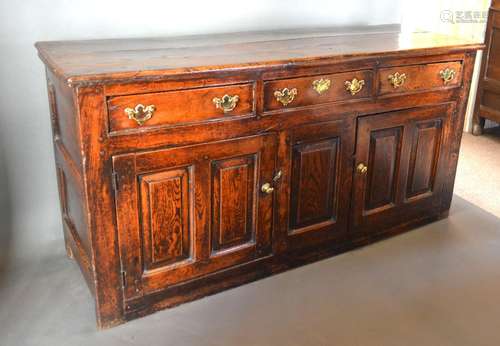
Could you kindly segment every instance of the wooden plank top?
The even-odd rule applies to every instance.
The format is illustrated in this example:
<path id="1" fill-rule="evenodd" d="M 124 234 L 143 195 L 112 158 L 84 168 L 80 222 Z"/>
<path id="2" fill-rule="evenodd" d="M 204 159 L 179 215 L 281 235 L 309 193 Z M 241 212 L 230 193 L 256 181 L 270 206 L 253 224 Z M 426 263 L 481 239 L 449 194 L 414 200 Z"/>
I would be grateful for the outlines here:
<path id="1" fill-rule="evenodd" d="M 379 55 L 398 54 L 398 56 L 417 53 L 423 55 L 482 49 L 483 44 L 458 37 L 429 33 L 402 34 L 395 32 L 360 31 L 339 33 L 338 29 L 324 29 L 320 30 L 304 30 L 204 35 L 163 38 L 146 38 L 36 42 L 40 57 L 50 69 L 70 84 L 95 83 L 131 79 L 137 80 L 155 77 L 196 72 L 206 72 L 224 69 L 257 68 L 287 64 L 302 64 L 327 59 L 332 62 L 342 60 Z"/>

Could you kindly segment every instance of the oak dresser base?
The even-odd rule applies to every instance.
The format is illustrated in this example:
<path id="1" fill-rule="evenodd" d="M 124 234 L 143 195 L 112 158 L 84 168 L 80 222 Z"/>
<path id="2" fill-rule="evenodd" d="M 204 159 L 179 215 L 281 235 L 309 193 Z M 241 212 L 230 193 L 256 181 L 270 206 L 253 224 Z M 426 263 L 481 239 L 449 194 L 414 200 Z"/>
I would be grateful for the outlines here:
<path id="1" fill-rule="evenodd" d="M 98 328 L 104 328 L 356 248 L 445 217 L 450 207 L 466 106 L 476 51 L 484 46 L 454 37 L 427 33 L 405 36 L 397 33 L 343 34 L 325 31 L 316 32 L 230 34 L 181 38 L 44 42 L 35 44 L 45 64 L 63 225 L 67 254 L 77 262 L 95 299 Z"/>

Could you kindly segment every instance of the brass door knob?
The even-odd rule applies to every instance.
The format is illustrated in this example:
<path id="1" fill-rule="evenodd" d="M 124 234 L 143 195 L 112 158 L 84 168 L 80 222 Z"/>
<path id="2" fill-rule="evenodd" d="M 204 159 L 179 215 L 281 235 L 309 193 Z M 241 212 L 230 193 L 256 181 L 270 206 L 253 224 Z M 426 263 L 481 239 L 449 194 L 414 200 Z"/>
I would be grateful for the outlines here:
<path id="1" fill-rule="evenodd" d="M 130 108 L 126 108 L 124 111 L 130 120 L 135 120 L 139 126 L 141 126 L 147 121 L 152 118 L 153 115 L 156 109 L 154 105 L 151 105 L 145 106 L 141 104 L 138 104 L 134 109 Z"/>
<path id="2" fill-rule="evenodd" d="M 361 174 L 365 174 L 367 172 L 368 168 L 365 164 L 361 163 L 359 163 L 357 167 L 357 172 Z"/>
<path id="3" fill-rule="evenodd" d="M 270 194 L 274 191 L 274 189 L 271 185 L 270 183 L 266 183 L 262 185 L 261 190 L 263 193 Z"/>

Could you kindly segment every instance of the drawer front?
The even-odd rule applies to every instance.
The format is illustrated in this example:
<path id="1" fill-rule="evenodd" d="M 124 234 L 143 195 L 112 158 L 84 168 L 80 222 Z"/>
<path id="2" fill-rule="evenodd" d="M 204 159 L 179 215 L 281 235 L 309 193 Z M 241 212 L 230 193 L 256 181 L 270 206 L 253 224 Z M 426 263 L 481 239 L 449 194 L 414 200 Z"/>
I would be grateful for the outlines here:
<path id="1" fill-rule="evenodd" d="M 437 63 L 421 65 L 398 66 L 380 69 L 378 73 L 379 87 L 379 94 L 385 94 L 420 91 L 461 85 L 462 63 L 458 61 L 451 62 Z"/>
<path id="2" fill-rule="evenodd" d="M 321 75 L 306 77 L 270 81 L 264 82 L 264 109 L 268 111 L 290 108 L 307 106 L 338 101 L 370 97 L 372 94 L 372 85 L 373 73 L 368 70 L 325 75 Z"/>
<path id="3" fill-rule="evenodd" d="M 216 87 L 170 91 L 165 92 L 112 97 L 107 100 L 109 119 L 109 132 L 115 132 L 124 130 L 157 127 L 186 125 L 254 115 L 254 83 Z"/>

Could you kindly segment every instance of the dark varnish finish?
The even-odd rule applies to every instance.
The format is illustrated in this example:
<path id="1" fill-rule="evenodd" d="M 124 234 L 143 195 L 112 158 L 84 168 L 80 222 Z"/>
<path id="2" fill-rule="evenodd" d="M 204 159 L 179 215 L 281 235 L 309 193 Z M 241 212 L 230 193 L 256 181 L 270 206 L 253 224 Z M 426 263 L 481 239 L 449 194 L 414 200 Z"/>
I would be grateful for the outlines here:
<path id="1" fill-rule="evenodd" d="M 182 168 L 146 175 L 139 178 L 140 184 L 141 206 L 140 206 L 143 231 L 143 244 L 144 266 L 146 270 L 172 263 L 188 258 L 190 254 L 189 201 L 189 174 L 188 169 Z"/>
<path id="2" fill-rule="evenodd" d="M 36 43 L 41 58 L 45 63 L 65 241 L 68 255 L 76 260 L 95 298 L 98 327 L 105 328 L 169 307 L 339 253 L 444 217 L 450 207 L 466 103 L 476 52 L 482 45 L 452 37 L 429 34 L 402 35 L 388 32 L 336 34 L 331 30 L 201 36 L 164 39 L 109 40 Z"/>
<path id="3" fill-rule="evenodd" d="M 446 153 L 447 141 L 446 134 L 450 132 L 449 123 L 453 113 L 453 107 L 448 104 L 444 104 L 401 111 L 385 113 L 361 118 L 358 123 L 358 138 L 356 152 L 356 162 L 367 162 L 368 170 L 366 174 L 355 173 L 354 186 L 359 187 L 353 196 L 353 222 L 354 230 L 371 231 L 402 223 L 421 214 L 424 210 L 431 211 L 439 208 L 442 188 L 445 181 L 445 167 L 449 165 Z"/>
<path id="4" fill-rule="evenodd" d="M 284 199 L 283 204 L 287 213 L 288 217 L 280 227 L 287 230 L 286 244 L 289 250 L 296 248 L 306 247 L 342 236 L 347 231 L 349 204 L 351 188 L 353 141 L 353 116 L 346 116 L 345 118 L 326 122 L 319 122 L 295 127 L 283 133 L 287 136 L 289 156 L 288 160 L 284 160 L 283 168 L 286 173 L 283 182 L 288 185 L 280 194 Z"/>

